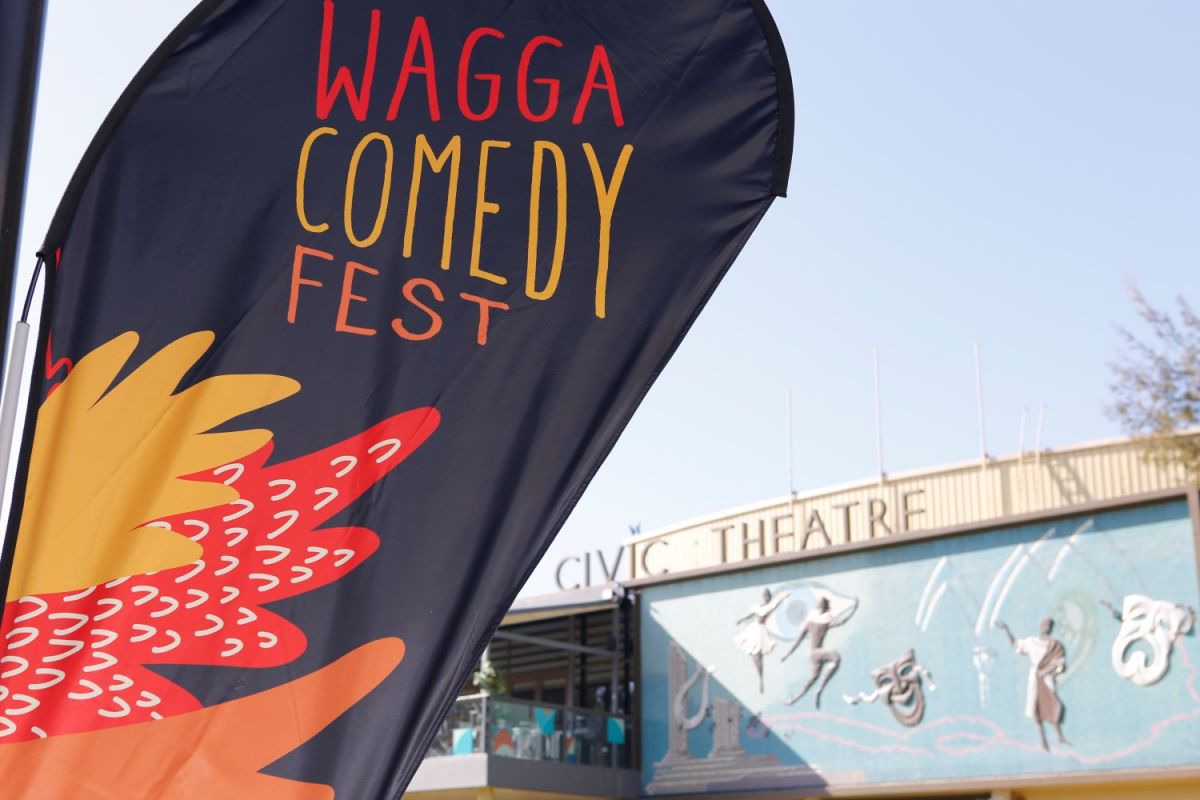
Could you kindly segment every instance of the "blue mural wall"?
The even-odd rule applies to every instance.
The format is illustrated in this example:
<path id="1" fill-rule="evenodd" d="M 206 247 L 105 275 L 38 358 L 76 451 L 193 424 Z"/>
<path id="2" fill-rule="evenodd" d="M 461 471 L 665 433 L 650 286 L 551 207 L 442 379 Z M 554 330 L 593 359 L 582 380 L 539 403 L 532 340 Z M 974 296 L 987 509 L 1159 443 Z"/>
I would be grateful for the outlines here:
<path id="1" fill-rule="evenodd" d="M 647 794 L 862 785 L 1177 766 L 1200 763 L 1200 645 L 1194 631 L 1199 598 L 1194 534 L 1186 503 L 1179 501 L 898 546 L 647 588 L 642 594 L 643 782 Z"/>

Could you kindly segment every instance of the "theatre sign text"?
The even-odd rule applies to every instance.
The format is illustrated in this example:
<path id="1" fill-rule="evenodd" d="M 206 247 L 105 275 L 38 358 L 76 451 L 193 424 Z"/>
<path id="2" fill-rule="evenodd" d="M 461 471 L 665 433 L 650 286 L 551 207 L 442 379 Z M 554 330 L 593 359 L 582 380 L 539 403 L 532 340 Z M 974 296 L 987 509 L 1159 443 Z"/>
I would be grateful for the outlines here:
<path id="1" fill-rule="evenodd" d="M 1025 515 L 1078 507 L 1135 494 L 1172 491 L 1186 483 L 1181 470 L 1146 459 L 1142 445 L 1135 440 L 1118 439 L 1059 450 L 1030 453 L 915 472 L 812 492 L 732 510 L 629 539 L 623 546 L 566 557 L 556 565 L 556 582 L 563 591 L 615 582 L 660 578 L 800 553 L 829 550 L 831 554 L 847 546 L 869 546 L 873 542 L 910 533 L 939 531 L 994 522 L 1007 524 Z"/>
<path id="2" fill-rule="evenodd" d="M 638 538 L 609 551 L 597 550 L 564 558 L 556 566 L 555 576 L 558 587 L 562 591 L 760 559 L 777 555 L 827 548 L 917 530 L 921 515 L 925 514 L 924 488 L 899 492 L 896 498 L 877 496 L 828 504 L 796 501 L 772 505 L 741 515 L 744 519 L 719 518 L 706 525 L 691 526 Z"/>

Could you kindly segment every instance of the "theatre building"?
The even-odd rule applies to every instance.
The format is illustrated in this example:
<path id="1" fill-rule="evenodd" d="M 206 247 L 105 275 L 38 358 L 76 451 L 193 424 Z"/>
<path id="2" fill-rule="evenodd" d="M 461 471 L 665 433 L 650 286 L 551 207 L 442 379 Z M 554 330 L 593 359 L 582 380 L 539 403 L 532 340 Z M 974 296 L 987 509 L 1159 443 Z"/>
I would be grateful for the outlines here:
<path id="1" fill-rule="evenodd" d="M 484 694 L 472 683 L 456 704 L 406 797 L 451 800 L 585 798 L 992 798 L 1008 800 L 1193 800 L 1200 797 L 1200 643 L 1197 636 L 1200 499 L 1179 470 L 1147 460 L 1137 442 L 1117 440 L 903 474 L 764 502 L 635 537 L 614 551 L 582 554 L 559 564 L 560 594 L 519 601 L 489 648 L 498 677 Z"/>

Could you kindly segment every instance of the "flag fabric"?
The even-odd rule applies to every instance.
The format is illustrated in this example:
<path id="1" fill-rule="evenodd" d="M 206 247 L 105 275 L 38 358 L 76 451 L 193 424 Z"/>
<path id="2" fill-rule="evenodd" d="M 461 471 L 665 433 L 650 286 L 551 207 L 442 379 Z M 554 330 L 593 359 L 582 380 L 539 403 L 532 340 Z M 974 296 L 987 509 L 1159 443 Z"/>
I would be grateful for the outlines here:
<path id="1" fill-rule="evenodd" d="M 701 308 L 787 181 L 792 141 L 791 82 L 778 32 L 761 0 L 408 0 L 205 0 L 161 46 L 120 99 L 78 168 L 45 240 L 46 296 L 3 568 L 7 595 L 0 646 L 0 781 L 6 797 L 398 798 L 487 640 Z"/>

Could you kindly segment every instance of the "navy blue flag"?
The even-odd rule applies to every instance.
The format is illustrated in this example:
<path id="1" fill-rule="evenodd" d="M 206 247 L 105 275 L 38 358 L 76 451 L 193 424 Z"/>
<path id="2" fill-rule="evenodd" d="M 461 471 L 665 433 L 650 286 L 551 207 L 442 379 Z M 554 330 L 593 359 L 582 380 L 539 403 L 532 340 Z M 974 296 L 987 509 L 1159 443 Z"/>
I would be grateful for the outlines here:
<path id="1" fill-rule="evenodd" d="M 70 184 L 43 246 L 47 284 L 23 449 L 2 569 L 7 588 L 0 661 L 0 781 L 6 797 L 321 798 L 398 798 L 493 631 L 662 368 L 787 180 L 792 140 L 791 86 L 781 40 L 761 0 L 409 0 L 219 0 L 202 2 L 149 60 L 105 122 Z"/>

